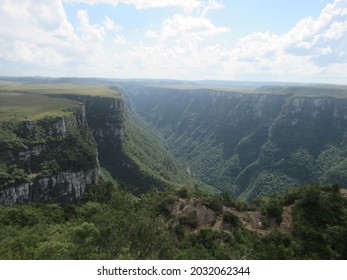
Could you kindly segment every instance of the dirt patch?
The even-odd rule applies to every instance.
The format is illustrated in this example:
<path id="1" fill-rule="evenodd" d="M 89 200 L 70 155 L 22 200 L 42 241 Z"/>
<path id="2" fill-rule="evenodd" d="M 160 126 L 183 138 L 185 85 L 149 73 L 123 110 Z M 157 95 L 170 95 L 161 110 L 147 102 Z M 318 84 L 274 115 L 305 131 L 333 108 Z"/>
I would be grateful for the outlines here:
<path id="1" fill-rule="evenodd" d="M 279 226 L 265 227 L 262 221 L 262 216 L 260 211 L 239 211 L 234 208 L 230 208 L 224 207 L 224 211 L 229 212 L 237 216 L 248 230 L 263 235 L 269 234 L 273 230 L 277 230 L 282 233 L 288 233 L 292 231 L 292 210 L 294 205 L 290 205 L 283 208 L 282 222 Z"/>
<path id="2" fill-rule="evenodd" d="M 290 205 L 283 208 L 282 223 L 279 225 L 278 230 L 283 233 L 290 233 L 292 230 L 293 225 L 292 220 L 292 212 L 294 205 Z"/>
<path id="3" fill-rule="evenodd" d="M 200 230 L 212 227 L 216 221 L 217 216 L 215 212 L 203 205 L 199 199 L 191 198 L 193 199 L 179 199 L 179 201 L 173 205 L 173 209 L 171 214 L 173 217 L 172 221 L 174 225 L 179 224 L 182 217 L 191 217 L 191 218 L 195 217 L 196 227 L 197 230 Z"/>
<path id="4" fill-rule="evenodd" d="M 268 234 L 270 231 L 270 229 L 266 229 L 262 222 L 262 217 L 260 211 L 239 211 L 234 208 L 224 207 L 223 211 L 228 212 L 229 212 L 237 216 L 248 230 L 255 232 L 262 235 Z"/>
<path id="5" fill-rule="evenodd" d="M 216 221 L 212 228 L 212 230 L 217 231 L 221 231 L 222 229 L 222 224 L 223 222 L 221 217 L 217 217 Z"/>
<path id="6" fill-rule="evenodd" d="M 193 217 L 195 214 L 196 224 L 195 228 L 185 225 L 184 226 L 184 235 L 186 236 L 204 229 L 211 229 L 215 231 L 222 232 L 226 231 L 222 216 L 217 216 L 215 212 L 202 204 L 201 200 L 195 198 L 187 199 L 181 199 L 174 204 L 171 216 L 170 223 L 173 225 L 178 225 L 182 221 L 182 217 Z M 283 207 L 282 223 L 279 225 L 273 225 L 270 227 L 266 227 L 263 223 L 263 218 L 260 210 L 256 211 L 238 211 L 237 209 L 229 207 L 223 207 L 223 211 L 231 213 L 238 217 L 246 228 L 251 231 L 261 235 L 268 235 L 272 230 L 277 230 L 282 233 L 290 233 L 292 230 L 292 212 L 294 205 Z M 345 193 L 347 197 L 347 189 Z"/>

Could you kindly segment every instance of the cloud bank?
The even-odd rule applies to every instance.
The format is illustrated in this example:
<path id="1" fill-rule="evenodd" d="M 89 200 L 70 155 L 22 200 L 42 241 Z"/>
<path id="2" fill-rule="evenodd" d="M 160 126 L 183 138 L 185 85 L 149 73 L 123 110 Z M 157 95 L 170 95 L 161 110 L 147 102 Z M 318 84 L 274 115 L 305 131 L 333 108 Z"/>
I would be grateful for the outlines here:
<path id="1" fill-rule="evenodd" d="M 280 80 L 310 82 L 328 82 L 345 83 L 347 70 L 347 0 L 336 0 L 325 7 L 317 18 L 308 17 L 301 20 L 287 32 L 283 34 L 275 34 L 270 31 L 253 33 L 241 38 L 231 45 L 224 39 L 233 34 L 233 26 L 220 26 L 214 23 L 208 15 L 210 10 L 223 9 L 224 5 L 217 1 L 183 0 L 62 0 L 3 0 L 0 4 L 0 51 L 1 75 L 7 75 L 5 65 L 11 65 L 11 70 L 18 64 L 18 75 L 22 74 L 21 69 L 26 69 L 28 74 L 32 68 L 40 72 L 31 75 L 50 73 L 59 76 L 69 75 L 78 76 L 133 77 L 192 79 L 226 79 L 249 80 Z M 116 10 L 120 4 L 130 5 L 139 10 L 168 8 L 172 7 L 179 8 L 181 12 L 175 11 L 158 26 L 153 26 L 141 34 L 141 40 L 135 44 L 127 37 L 126 26 L 121 26 L 109 17 L 105 16 L 99 23 L 92 22 L 89 13 L 86 9 L 79 9 L 76 14 L 76 23 L 72 24 L 68 19 L 65 5 L 72 5 L 78 3 L 84 3 L 92 6 L 105 4 Z"/>

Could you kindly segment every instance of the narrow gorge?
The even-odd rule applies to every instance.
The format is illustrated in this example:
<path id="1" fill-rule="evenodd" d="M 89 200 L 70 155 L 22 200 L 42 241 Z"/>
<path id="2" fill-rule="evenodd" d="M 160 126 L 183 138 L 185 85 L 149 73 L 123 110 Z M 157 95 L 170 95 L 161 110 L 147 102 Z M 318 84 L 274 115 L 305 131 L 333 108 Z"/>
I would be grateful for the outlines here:
<path id="1" fill-rule="evenodd" d="M 189 177 L 180 166 L 166 150 L 163 143 L 150 129 L 146 129 L 141 121 L 126 107 L 120 91 L 117 87 L 109 88 L 91 86 L 91 89 L 73 85 L 66 89 L 54 84 L 43 88 L 31 85 L 27 85 L 19 90 L 18 86 L 7 88 L 1 97 L 6 105 L 18 102 L 17 96 L 23 99 L 30 98 L 38 103 L 41 111 L 42 105 L 55 108 L 55 103 L 64 103 L 58 115 L 52 117 L 50 111 L 39 115 L 21 117 L 15 116 L 1 121 L 0 151 L 1 155 L 0 162 L 0 204 L 10 205 L 18 203 L 76 201 L 84 192 L 87 185 L 97 184 L 102 177 L 112 176 L 114 180 L 125 184 L 133 193 L 141 194 L 153 187 L 161 189 L 171 185 L 183 184 L 189 181 Z M 16 110 L 20 111 L 28 104 L 24 105 Z M 104 89 L 108 94 L 102 93 Z"/>
<path id="2" fill-rule="evenodd" d="M 125 84 L 126 91 L 135 111 L 154 129 L 160 133 L 168 143 L 169 150 L 183 165 L 190 174 L 197 179 L 220 190 L 231 193 L 235 196 L 250 201 L 258 197 L 281 192 L 300 185 L 311 183 L 330 184 L 337 183 L 344 187 L 347 187 L 347 101 L 345 88 L 321 87 L 264 87 L 257 89 L 222 89 L 186 88 L 178 86 L 143 85 Z"/>

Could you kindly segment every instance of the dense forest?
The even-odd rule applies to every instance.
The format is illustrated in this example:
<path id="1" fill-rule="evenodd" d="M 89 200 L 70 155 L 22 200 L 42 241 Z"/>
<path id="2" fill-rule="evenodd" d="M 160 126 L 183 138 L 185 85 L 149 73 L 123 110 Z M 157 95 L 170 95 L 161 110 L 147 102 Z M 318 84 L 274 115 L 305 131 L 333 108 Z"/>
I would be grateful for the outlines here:
<path id="1" fill-rule="evenodd" d="M 323 187 L 316 185 L 307 185 L 283 194 L 256 200 L 253 204 L 248 205 L 234 199 L 227 194 L 212 195 L 191 186 L 180 188 L 171 187 L 161 191 L 154 188 L 142 196 L 137 197 L 128 192 L 125 184 L 114 185 L 110 182 L 105 182 L 98 185 L 89 186 L 87 191 L 76 204 L 50 204 L 38 203 L 30 205 L 20 205 L 9 207 L 0 206 L 0 259 L 7 259 L 347 259 L 347 199 L 340 191 L 337 185 Z M 260 213 L 261 229 L 248 227 L 246 221 L 242 219 L 244 213 Z M 291 216 L 284 227 L 283 221 L 289 208 Z"/>

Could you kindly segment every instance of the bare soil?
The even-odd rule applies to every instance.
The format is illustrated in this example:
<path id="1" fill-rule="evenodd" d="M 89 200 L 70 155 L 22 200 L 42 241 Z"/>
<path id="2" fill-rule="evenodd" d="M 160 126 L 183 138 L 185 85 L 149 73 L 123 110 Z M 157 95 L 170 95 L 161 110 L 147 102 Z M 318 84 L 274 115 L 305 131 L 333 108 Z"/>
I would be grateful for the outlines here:
<path id="1" fill-rule="evenodd" d="M 171 223 L 175 225 L 179 223 L 180 217 L 189 216 L 196 212 L 197 226 L 194 230 L 188 226 L 185 226 L 185 236 L 199 231 L 205 229 L 211 229 L 220 232 L 226 231 L 226 227 L 221 216 L 217 216 L 214 211 L 203 205 L 199 199 L 192 198 L 194 199 L 180 199 L 174 206 L 172 212 L 172 217 Z M 290 233 L 292 230 L 292 210 L 294 205 L 283 207 L 282 223 L 279 225 L 272 225 L 268 228 L 263 224 L 261 212 L 259 211 L 240 211 L 234 208 L 228 207 L 223 207 L 224 212 L 229 212 L 237 216 L 246 228 L 251 231 L 261 235 L 269 234 L 273 229 L 283 233 Z M 347 196 L 347 189 L 346 194 Z"/>

